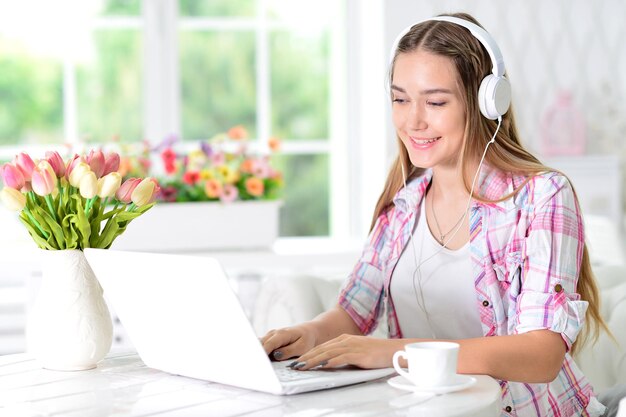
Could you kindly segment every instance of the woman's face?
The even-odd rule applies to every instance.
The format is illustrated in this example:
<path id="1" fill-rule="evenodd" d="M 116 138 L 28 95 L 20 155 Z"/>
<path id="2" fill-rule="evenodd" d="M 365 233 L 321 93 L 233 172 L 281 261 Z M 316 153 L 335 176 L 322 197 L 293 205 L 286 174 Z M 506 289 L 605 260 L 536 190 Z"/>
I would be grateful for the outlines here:
<path id="1" fill-rule="evenodd" d="M 418 49 L 408 53 L 402 53 L 397 56 L 393 73 L 391 90 L 392 94 L 392 109 L 393 121 L 398 135 L 407 149 L 412 164 L 419 168 L 456 167 L 463 141 L 465 125 L 465 110 L 457 82 L 456 70 L 451 59 Z"/>

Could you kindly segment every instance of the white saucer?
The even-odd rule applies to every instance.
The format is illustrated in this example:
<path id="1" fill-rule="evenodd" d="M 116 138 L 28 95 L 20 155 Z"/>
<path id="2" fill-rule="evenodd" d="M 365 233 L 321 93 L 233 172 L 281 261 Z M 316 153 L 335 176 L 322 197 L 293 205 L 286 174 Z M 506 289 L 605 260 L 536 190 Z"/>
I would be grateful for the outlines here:
<path id="1" fill-rule="evenodd" d="M 387 381 L 390 385 L 396 388 L 414 392 L 424 392 L 436 394 L 444 394 L 459 391 L 470 387 L 477 382 L 476 378 L 468 375 L 457 375 L 454 382 L 452 384 L 430 387 L 417 387 L 403 376 L 399 375 L 392 378 Z"/>

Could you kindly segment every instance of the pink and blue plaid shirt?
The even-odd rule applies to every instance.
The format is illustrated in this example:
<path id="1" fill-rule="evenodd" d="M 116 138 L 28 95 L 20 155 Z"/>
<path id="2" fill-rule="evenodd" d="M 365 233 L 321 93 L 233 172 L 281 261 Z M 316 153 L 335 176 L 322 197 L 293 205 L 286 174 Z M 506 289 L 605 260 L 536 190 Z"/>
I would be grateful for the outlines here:
<path id="1" fill-rule="evenodd" d="M 576 289 L 583 250 L 584 234 L 581 214 L 571 185 L 563 175 L 551 171 L 534 177 L 513 197 L 499 203 L 484 203 L 474 200 L 470 209 L 470 252 L 476 295 L 476 307 L 479 311 L 484 336 L 511 335 L 545 328 L 560 333 L 569 350 L 583 325 L 588 302 L 581 301 Z M 394 270 L 412 232 L 410 227 L 432 176 L 431 170 L 426 170 L 423 175 L 413 180 L 395 196 L 394 203 L 388 211 L 379 216 L 360 258 L 341 291 L 339 304 L 353 319 L 364 335 L 371 333 L 380 322 L 385 311 L 389 338 L 402 338 L 389 289 Z M 577 416 L 598 415 L 592 410 L 603 409 L 593 396 L 592 388 L 568 352 L 557 378 L 549 383 L 536 384 L 501 381 L 503 416 Z M 478 184 L 478 194 L 489 200 L 496 200 L 523 184 L 525 177 L 506 174 L 484 165 Z"/>

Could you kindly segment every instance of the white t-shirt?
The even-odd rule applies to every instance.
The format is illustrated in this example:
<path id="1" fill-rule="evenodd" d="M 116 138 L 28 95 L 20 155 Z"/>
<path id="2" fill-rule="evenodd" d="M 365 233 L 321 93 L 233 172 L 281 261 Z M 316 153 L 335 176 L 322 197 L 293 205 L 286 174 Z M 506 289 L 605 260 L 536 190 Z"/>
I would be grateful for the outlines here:
<path id="1" fill-rule="evenodd" d="M 391 278 L 390 291 L 403 337 L 412 338 L 461 339 L 483 336 L 471 266 L 469 243 L 457 250 L 450 250 L 442 247 L 429 230 L 424 210 L 420 210 L 419 219 L 412 238 L 414 242 L 409 241 L 398 262 Z M 419 269 L 415 267 L 424 261 Z M 432 256 L 431 260 L 423 261 Z"/>

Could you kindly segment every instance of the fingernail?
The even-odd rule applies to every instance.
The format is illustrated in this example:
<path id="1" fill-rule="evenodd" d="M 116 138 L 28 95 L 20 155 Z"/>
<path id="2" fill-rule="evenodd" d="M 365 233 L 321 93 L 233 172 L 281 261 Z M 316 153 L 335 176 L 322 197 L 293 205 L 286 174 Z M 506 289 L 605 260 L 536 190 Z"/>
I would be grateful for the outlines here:
<path id="1" fill-rule="evenodd" d="M 299 363 L 296 359 L 295 361 L 291 362 L 288 366 L 288 367 L 292 368 Z"/>
<path id="2" fill-rule="evenodd" d="M 322 367 L 327 365 L 328 364 L 328 360 L 323 360 L 325 361 L 320 362 L 318 366 L 318 367 Z"/>
<path id="3" fill-rule="evenodd" d="M 276 359 L 278 360 L 282 358 L 283 357 L 283 353 L 280 351 L 274 351 L 273 354 L 274 359 Z"/>
<path id="4" fill-rule="evenodd" d="M 294 369 L 299 369 L 305 366 L 306 366 L 306 362 L 301 362 L 297 363 L 294 367 Z"/>

